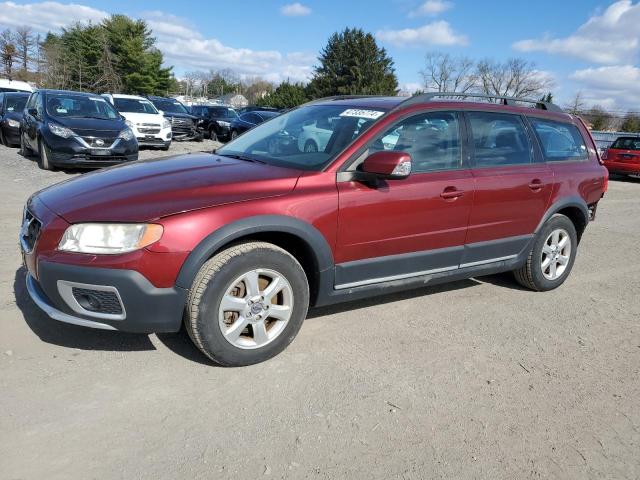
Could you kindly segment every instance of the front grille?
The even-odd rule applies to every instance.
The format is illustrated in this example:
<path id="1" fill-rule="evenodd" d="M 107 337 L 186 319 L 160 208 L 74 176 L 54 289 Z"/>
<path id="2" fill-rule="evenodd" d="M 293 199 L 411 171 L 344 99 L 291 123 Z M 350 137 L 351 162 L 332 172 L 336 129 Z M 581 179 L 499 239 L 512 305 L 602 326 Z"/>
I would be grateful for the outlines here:
<path id="1" fill-rule="evenodd" d="M 87 289 L 84 288 L 72 287 L 72 293 L 75 299 L 82 308 L 88 311 L 96 313 L 112 315 L 120 315 L 124 312 L 118 296 L 114 291 L 107 291 Z"/>
<path id="2" fill-rule="evenodd" d="M 137 125 L 144 127 L 149 127 L 160 128 L 161 126 L 160 124 L 150 123 L 142 123 Z"/>
<path id="3" fill-rule="evenodd" d="M 138 131 L 143 134 L 156 134 L 160 133 L 160 128 L 138 128 Z"/>
<path id="4" fill-rule="evenodd" d="M 116 141 L 116 137 L 93 137 L 87 136 L 81 138 L 92 148 L 107 148 L 111 147 L 114 142 Z"/>
<path id="5" fill-rule="evenodd" d="M 186 119 L 174 117 L 172 117 L 171 122 L 172 126 L 177 127 L 189 128 L 193 127 L 193 121 L 190 119 Z"/>
<path id="6" fill-rule="evenodd" d="M 119 155 L 87 155 L 86 157 L 88 160 L 100 162 L 100 161 L 104 162 L 106 161 L 110 162 L 119 161 L 126 161 L 129 159 L 125 156 Z"/>
<path id="7" fill-rule="evenodd" d="M 41 231 L 41 222 L 27 209 L 24 216 L 21 232 L 21 241 L 26 251 L 30 253 L 33 249 Z"/>

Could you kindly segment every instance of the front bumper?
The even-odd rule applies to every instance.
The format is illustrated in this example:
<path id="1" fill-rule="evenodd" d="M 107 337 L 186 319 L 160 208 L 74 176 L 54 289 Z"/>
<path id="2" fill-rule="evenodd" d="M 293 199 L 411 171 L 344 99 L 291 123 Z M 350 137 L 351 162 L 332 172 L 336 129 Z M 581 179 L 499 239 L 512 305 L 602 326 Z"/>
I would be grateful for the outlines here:
<path id="1" fill-rule="evenodd" d="M 7 124 L 1 124 L 0 128 L 2 128 L 2 132 L 5 139 L 10 145 L 14 145 L 19 146 L 20 144 L 20 127 L 12 127 Z"/>
<path id="2" fill-rule="evenodd" d="M 138 160 L 138 142 L 134 139 L 130 140 L 118 139 L 111 145 L 106 148 L 89 148 L 82 143 L 80 139 L 73 137 L 65 139 L 52 134 L 43 134 L 44 142 L 49 153 L 50 162 L 55 166 L 61 167 L 82 168 L 98 168 Z"/>
<path id="3" fill-rule="evenodd" d="M 132 270 L 83 267 L 40 261 L 38 265 L 38 281 L 28 272 L 26 281 L 29 294 L 36 304 L 54 320 L 94 328 L 136 333 L 177 332 L 181 327 L 182 317 L 186 299 L 187 291 L 178 287 L 166 288 L 157 288 L 138 272 Z M 83 308 L 65 293 L 63 285 L 79 285 L 88 291 L 107 287 L 116 292 L 121 303 L 123 313 L 118 320 L 102 313 L 90 311 Z"/>

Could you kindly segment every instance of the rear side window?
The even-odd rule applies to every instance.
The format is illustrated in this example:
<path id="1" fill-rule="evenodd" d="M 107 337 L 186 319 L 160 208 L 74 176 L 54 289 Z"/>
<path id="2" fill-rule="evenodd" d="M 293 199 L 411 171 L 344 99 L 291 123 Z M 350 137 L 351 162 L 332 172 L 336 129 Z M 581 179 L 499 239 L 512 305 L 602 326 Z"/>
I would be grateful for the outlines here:
<path id="1" fill-rule="evenodd" d="M 414 173 L 459 169 L 461 165 L 461 153 L 458 114 L 451 112 L 431 112 L 410 117 L 403 120 L 384 133 L 373 142 L 368 153 L 387 150 L 401 151 L 411 154 Z"/>
<path id="2" fill-rule="evenodd" d="M 588 151 L 584 140 L 578 129 L 575 125 L 566 123 L 540 119 L 536 118 L 530 118 L 531 122 L 542 147 L 543 153 L 546 161 L 565 161 L 586 160 L 588 157 Z"/>
<path id="3" fill-rule="evenodd" d="M 640 150 L 640 138 L 626 137 L 620 137 L 612 144 L 610 148 L 614 149 L 633 150 Z"/>
<path id="4" fill-rule="evenodd" d="M 471 130 L 471 141 L 474 151 L 475 167 L 484 168 L 511 165 L 530 164 L 533 160 L 530 142 L 524 125 L 521 118 L 515 115 L 480 112 L 469 112 L 468 116 Z"/>

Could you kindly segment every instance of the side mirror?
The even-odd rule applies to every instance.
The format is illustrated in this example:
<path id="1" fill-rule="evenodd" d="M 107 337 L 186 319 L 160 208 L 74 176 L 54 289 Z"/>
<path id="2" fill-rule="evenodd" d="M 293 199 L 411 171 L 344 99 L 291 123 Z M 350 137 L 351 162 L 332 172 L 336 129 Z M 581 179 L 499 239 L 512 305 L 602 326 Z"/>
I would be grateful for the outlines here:
<path id="1" fill-rule="evenodd" d="M 371 174 L 388 179 L 403 179 L 408 177 L 412 170 L 412 161 L 411 157 L 408 153 L 399 151 L 379 151 L 367 157 L 364 161 L 362 167 L 363 172 Z"/>
<path id="2" fill-rule="evenodd" d="M 163 116 L 164 116 L 164 112 L 162 110 L 158 110 L 158 114 L 162 115 Z"/>
<path id="3" fill-rule="evenodd" d="M 29 108 L 27 111 L 28 114 L 36 118 L 38 117 L 38 112 L 36 108 Z"/>

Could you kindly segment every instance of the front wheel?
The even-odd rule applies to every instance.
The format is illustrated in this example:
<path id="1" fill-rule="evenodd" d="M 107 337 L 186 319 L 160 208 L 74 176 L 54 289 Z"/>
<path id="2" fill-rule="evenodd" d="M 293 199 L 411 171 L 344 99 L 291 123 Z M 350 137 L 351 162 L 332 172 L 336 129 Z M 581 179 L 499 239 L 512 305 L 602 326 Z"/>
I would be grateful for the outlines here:
<path id="1" fill-rule="evenodd" d="M 536 291 L 547 291 L 559 287 L 569 275 L 574 263 L 578 246 L 576 229 L 572 221 L 564 215 L 556 214 L 550 218 L 536 235 L 532 249 L 523 267 L 514 272 L 516 280 L 525 287 Z"/>
<path id="2" fill-rule="evenodd" d="M 22 131 L 20 134 L 20 154 L 25 157 L 27 157 L 32 154 L 31 148 L 27 147 L 26 143 L 24 139 L 24 134 Z"/>
<path id="3" fill-rule="evenodd" d="M 41 169 L 46 170 L 51 170 L 52 168 L 49 159 L 49 155 L 45 144 L 41 138 L 38 144 L 39 155 L 38 160 L 38 164 Z"/>
<path id="4" fill-rule="evenodd" d="M 264 361 L 283 351 L 296 336 L 307 313 L 309 301 L 309 288 L 304 270 L 294 257 L 279 247 L 265 242 L 250 242 L 231 247 L 217 254 L 202 266 L 195 279 L 189 294 L 184 324 L 193 342 L 205 355 L 218 364 L 225 366 L 246 366 Z"/>
<path id="5" fill-rule="evenodd" d="M 209 136 L 210 140 L 215 141 L 219 140 L 218 139 L 217 135 L 214 129 L 212 128 L 209 132 Z"/>
<path id="6" fill-rule="evenodd" d="M 230 139 L 231 140 L 235 140 L 238 136 L 238 132 L 234 130 L 231 132 Z"/>

